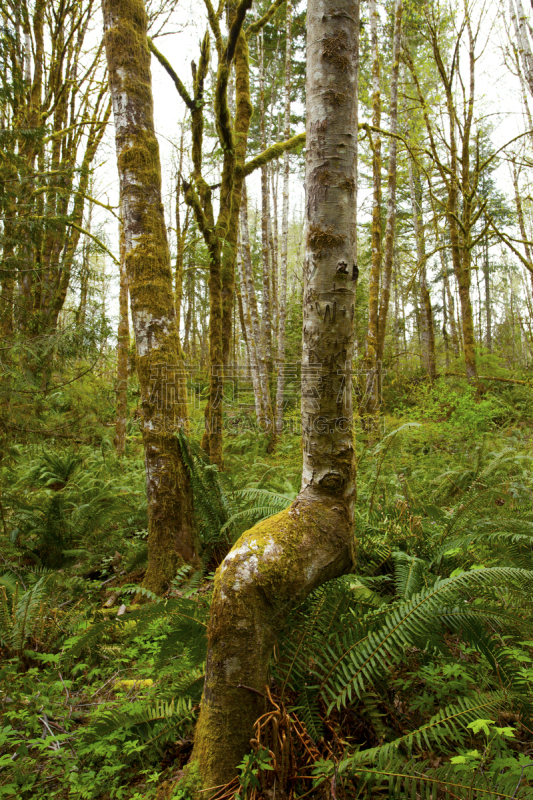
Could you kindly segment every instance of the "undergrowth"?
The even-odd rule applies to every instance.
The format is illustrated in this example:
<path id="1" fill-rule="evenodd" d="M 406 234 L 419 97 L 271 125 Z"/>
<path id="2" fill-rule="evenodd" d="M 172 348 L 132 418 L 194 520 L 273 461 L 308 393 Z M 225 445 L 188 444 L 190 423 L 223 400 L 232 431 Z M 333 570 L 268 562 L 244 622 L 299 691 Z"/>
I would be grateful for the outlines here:
<path id="1" fill-rule="evenodd" d="M 358 441 L 358 492 L 356 512 L 357 571 L 318 589 L 292 615 L 276 649 L 255 748 L 246 757 L 230 793 L 249 798 L 286 793 L 293 797 L 327 791 L 336 798 L 523 798 L 532 796 L 533 568 L 532 464 L 529 416 L 524 404 L 504 427 L 497 413 L 515 400 L 503 389 L 474 408 L 471 396 L 420 389 L 415 409 L 385 419 L 380 441 L 371 448 Z M 0 551 L 0 699 L 2 706 L 0 741 L 0 798 L 136 798 L 187 797 L 189 790 L 176 781 L 189 757 L 201 693 L 213 572 L 239 535 L 255 522 L 289 505 L 300 487 L 300 438 L 289 433 L 276 453 L 269 456 L 260 437 L 236 431 L 227 437 L 224 474 L 208 464 L 196 442 L 180 438 L 191 480 L 203 550 L 201 571 L 182 568 L 165 596 L 136 607 L 146 560 L 146 516 L 142 460 L 134 455 L 121 462 L 104 448 L 15 445 L 2 461 L 2 539 Z"/>

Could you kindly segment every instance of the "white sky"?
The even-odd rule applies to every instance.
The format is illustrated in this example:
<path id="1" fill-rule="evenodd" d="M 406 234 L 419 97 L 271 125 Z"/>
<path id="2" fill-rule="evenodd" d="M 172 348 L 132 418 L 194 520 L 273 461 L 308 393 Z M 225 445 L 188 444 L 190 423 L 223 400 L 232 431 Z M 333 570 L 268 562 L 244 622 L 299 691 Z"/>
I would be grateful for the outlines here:
<path id="1" fill-rule="evenodd" d="M 487 116 L 495 128 L 493 138 L 494 144 L 499 147 L 525 129 L 520 87 L 517 78 L 510 74 L 504 63 L 503 51 L 507 44 L 507 11 L 503 19 L 501 3 L 477 1 L 474 6 L 474 17 L 484 5 L 484 16 L 478 49 L 482 53 L 476 66 L 477 99 L 476 116 Z M 169 77 L 156 60 L 152 57 L 152 67 L 155 122 L 161 150 L 165 207 L 175 208 L 169 193 L 173 191 L 173 179 L 175 159 L 175 149 L 171 142 L 179 142 L 181 122 L 186 118 L 186 109 Z M 168 59 L 185 84 L 190 87 L 191 74 L 190 65 L 192 59 L 198 60 L 199 42 L 206 28 L 206 21 L 201 0 L 182 0 L 168 26 L 176 33 L 157 38 L 156 45 Z M 101 168 L 97 170 L 97 192 L 115 206 L 118 201 L 118 180 L 114 155 L 114 128 L 110 124 L 105 143 L 100 152 Z M 297 177 L 292 180 L 290 205 L 294 213 L 299 213 L 303 206 L 303 185 Z M 512 190 L 508 168 L 504 163 L 495 175 L 499 188 L 510 196 Z M 259 182 L 257 177 L 248 181 L 250 201 L 256 203 L 259 193 Z M 359 203 L 362 212 L 358 221 L 364 222 L 368 193 L 360 186 Z M 112 242 L 112 249 L 117 250 L 116 223 L 110 216 L 107 229 Z M 111 296 L 108 302 L 108 309 L 116 308 L 117 282 L 113 281 Z M 167 224 L 172 225 L 174 221 L 167 217 Z M 467 66 L 463 55 L 463 70 Z"/>

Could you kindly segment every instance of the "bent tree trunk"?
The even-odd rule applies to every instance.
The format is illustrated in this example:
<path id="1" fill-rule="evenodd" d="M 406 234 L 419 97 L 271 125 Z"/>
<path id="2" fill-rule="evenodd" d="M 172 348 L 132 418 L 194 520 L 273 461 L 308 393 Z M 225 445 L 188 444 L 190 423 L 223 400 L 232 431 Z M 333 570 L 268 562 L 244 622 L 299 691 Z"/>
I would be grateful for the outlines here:
<path id="1" fill-rule="evenodd" d="M 173 578 L 180 563 L 196 561 L 192 501 L 188 477 L 182 461 L 177 439 L 172 433 L 187 421 L 186 399 L 182 396 L 180 348 L 176 324 L 169 251 L 161 195 L 161 171 L 158 145 L 154 130 L 150 64 L 146 30 L 147 20 L 143 0 L 102 0 L 109 81 L 113 104 L 126 268 L 137 353 L 136 361 L 141 392 L 143 436 L 148 504 L 148 567 L 143 586 L 160 594 Z"/>
<path id="2" fill-rule="evenodd" d="M 260 693 L 267 682 L 270 656 L 279 631 L 291 609 L 322 583 L 351 569 L 355 465 L 353 441 L 351 375 L 353 348 L 355 226 L 353 210 L 356 156 L 356 82 L 357 0 L 309 0 L 307 15 L 307 137 L 306 182 L 307 238 L 305 268 L 302 380 L 302 420 L 304 447 L 301 491 L 289 509 L 255 526 L 241 537 L 217 571 L 208 632 L 208 653 L 204 689 L 193 754 L 204 788 L 223 785 L 236 775 L 236 767 L 250 747 L 254 723 L 261 711 Z"/>

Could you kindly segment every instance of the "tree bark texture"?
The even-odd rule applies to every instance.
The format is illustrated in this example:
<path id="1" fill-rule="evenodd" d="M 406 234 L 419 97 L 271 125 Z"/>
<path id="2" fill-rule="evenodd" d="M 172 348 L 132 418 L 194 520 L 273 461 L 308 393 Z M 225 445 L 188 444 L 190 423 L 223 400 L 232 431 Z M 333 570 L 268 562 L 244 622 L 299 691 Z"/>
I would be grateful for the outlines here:
<path id="1" fill-rule="evenodd" d="M 396 0 L 394 11 L 394 25 L 392 63 L 390 98 L 390 130 L 391 134 L 389 148 L 388 186 L 387 213 L 385 237 L 383 272 L 381 284 L 381 296 L 379 310 L 376 356 L 377 361 L 383 361 L 383 356 L 387 321 L 390 298 L 394 252 L 394 243 L 396 220 L 397 151 L 397 141 L 396 137 L 398 126 L 398 92 L 401 40 L 401 32 L 403 9 L 403 0 Z"/>
<path id="2" fill-rule="evenodd" d="M 373 189 L 371 239 L 371 265 L 369 283 L 369 307 L 365 365 L 366 365 L 366 385 L 364 389 L 362 413 L 367 419 L 366 423 L 372 435 L 375 425 L 374 418 L 379 410 L 379 389 L 377 371 L 377 363 L 379 324 L 379 294 L 382 264 L 382 222 L 381 211 L 382 195 L 381 174 L 382 166 L 381 137 L 379 132 L 369 133 L 372 149 Z M 381 91 L 380 86 L 381 72 L 379 48 L 378 25 L 379 17 L 376 0 L 370 0 L 370 23 L 372 54 L 372 126 L 378 130 L 381 126 Z"/>
<path id="3" fill-rule="evenodd" d="M 422 364 L 431 381 L 436 380 L 436 363 L 435 340 L 433 312 L 429 290 L 427 284 L 426 253 L 423 215 L 422 208 L 422 187 L 420 176 L 416 174 L 412 159 L 409 159 L 409 177 L 413 222 L 417 251 L 417 256 L 420 285 L 420 297 L 422 302 L 421 315 L 421 326 Z"/>
<path id="4" fill-rule="evenodd" d="M 197 760 L 204 789 L 222 785 L 234 777 L 238 763 L 249 749 L 254 723 L 262 708 L 261 694 L 267 682 L 270 656 L 279 631 L 291 609 L 320 584 L 351 569 L 355 464 L 353 442 L 351 376 L 353 348 L 354 285 L 353 276 L 355 231 L 353 211 L 355 180 L 355 141 L 357 136 L 355 102 L 357 14 L 355 0 L 309 0 L 307 12 L 307 121 L 306 188 L 307 239 L 304 272 L 304 319 L 302 371 L 302 416 L 304 455 L 301 492 L 288 510 L 260 523 L 242 536 L 217 570 L 208 633 L 209 642 L 204 691 L 192 758 Z M 287 787 L 278 788 L 281 796 Z"/>
<path id="5" fill-rule="evenodd" d="M 282 229 L 281 238 L 281 255 L 279 293 L 279 320 L 278 335 L 276 405 L 275 418 L 275 425 L 278 436 L 282 435 L 283 425 L 284 371 L 285 367 L 285 339 L 286 317 L 288 254 L 289 199 L 290 160 L 288 151 L 284 152 L 283 169 Z M 292 7 L 291 0 L 287 0 L 286 7 L 286 33 L 284 107 L 284 137 L 287 141 L 290 137 L 291 45 L 292 15 Z"/>
<path id="6" fill-rule="evenodd" d="M 127 409 L 128 365 L 129 337 L 128 300 L 128 286 L 125 259 L 125 246 L 124 235 L 121 228 L 120 237 L 120 273 L 119 296 L 119 320 L 117 336 L 117 375 L 116 398 L 117 414 L 115 440 L 117 455 L 121 458 L 125 452 Z"/>
<path id="7" fill-rule="evenodd" d="M 136 362 L 141 392 L 142 419 L 148 505 L 149 532 L 148 539 L 149 560 L 143 586 L 160 594 L 173 578 L 180 563 L 196 561 L 192 500 L 189 482 L 174 430 L 187 424 L 187 408 L 179 373 L 182 368 L 175 312 L 170 259 L 161 195 L 161 170 L 158 145 L 154 129 L 149 49 L 147 43 L 147 17 L 142 0 L 102 0 L 109 82 L 113 105 L 117 158 L 125 248 L 125 259 L 137 353 Z"/>

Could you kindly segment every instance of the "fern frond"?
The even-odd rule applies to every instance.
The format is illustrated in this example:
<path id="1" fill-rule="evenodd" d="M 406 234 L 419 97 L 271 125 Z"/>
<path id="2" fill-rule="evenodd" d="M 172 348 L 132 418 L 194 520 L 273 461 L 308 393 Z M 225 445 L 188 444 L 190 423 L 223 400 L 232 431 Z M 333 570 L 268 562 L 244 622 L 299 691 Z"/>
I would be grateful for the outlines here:
<path id="1" fill-rule="evenodd" d="M 235 497 L 242 497 L 246 499 L 253 499 L 253 500 L 266 498 L 270 500 L 274 500 L 276 505 L 277 505 L 288 504 L 292 503 L 296 496 L 296 492 L 283 494 L 260 488 L 245 488 L 234 492 Z"/>
<path id="2" fill-rule="evenodd" d="M 92 738 L 97 739 L 120 729 L 129 729 L 136 728 L 139 735 L 146 740 L 158 722 L 168 723 L 168 729 L 178 733 L 193 722 L 196 716 L 192 702 L 189 698 L 178 697 L 169 701 L 161 700 L 148 707 L 136 708 L 129 712 L 114 709 L 106 711 L 91 727 Z"/>
<path id="3" fill-rule="evenodd" d="M 421 591 L 409 601 L 398 604 L 383 612 L 366 617 L 366 626 L 362 624 L 348 633 L 336 632 L 333 642 L 328 642 L 323 651 L 321 688 L 331 707 L 335 705 L 340 707 L 350 701 L 355 693 L 359 698 L 367 685 L 372 685 L 378 677 L 386 672 L 386 665 L 401 659 L 407 647 L 433 636 L 440 616 L 446 617 L 445 606 L 454 597 L 460 597 L 463 591 L 481 591 L 517 582 L 523 592 L 530 593 L 533 582 L 533 572 L 510 568 L 494 568 L 473 571 L 451 578 L 437 581 L 433 587 Z M 476 617 L 476 610 L 464 605 L 465 610 L 460 612 L 463 626 L 469 616 Z M 470 624 L 470 631 L 475 630 L 475 624 Z M 375 620 L 382 620 L 376 629 Z M 375 624 L 368 630 L 368 622 Z"/>
<path id="4" fill-rule="evenodd" d="M 260 521 L 278 513 L 288 506 L 284 505 L 283 507 L 275 506 L 255 506 L 238 512 L 232 515 L 226 523 L 222 526 L 221 531 L 225 531 L 231 526 L 238 522 L 246 520 L 255 520 Z"/>
<path id="5" fill-rule="evenodd" d="M 502 692 L 479 696 L 470 696 L 459 698 L 456 702 L 441 709 L 423 726 L 381 746 L 358 751 L 344 761 L 345 769 L 351 770 L 362 764 L 369 764 L 393 758 L 401 751 L 406 751 L 410 757 L 414 747 L 420 750 L 439 748 L 440 753 L 448 751 L 451 744 L 461 744 L 466 737 L 471 735 L 468 724 L 488 714 L 495 714 L 509 703 L 509 696 Z"/>
<path id="6" fill-rule="evenodd" d="M 402 551 L 395 551 L 393 555 L 395 570 L 395 578 L 396 591 L 399 597 L 408 599 L 422 588 L 424 581 L 424 574 L 429 566 L 425 560 L 410 555 Z"/>
<path id="7" fill-rule="evenodd" d="M 300 703 L 293 709 L 302 720 L 311 739 L 316 743 L 322 739 L 324 734 L 323 724 L 320 716 L 318 703 L 319 699 L 319 692 L 317 686 L 305 686 L 300 698 Z"/>

